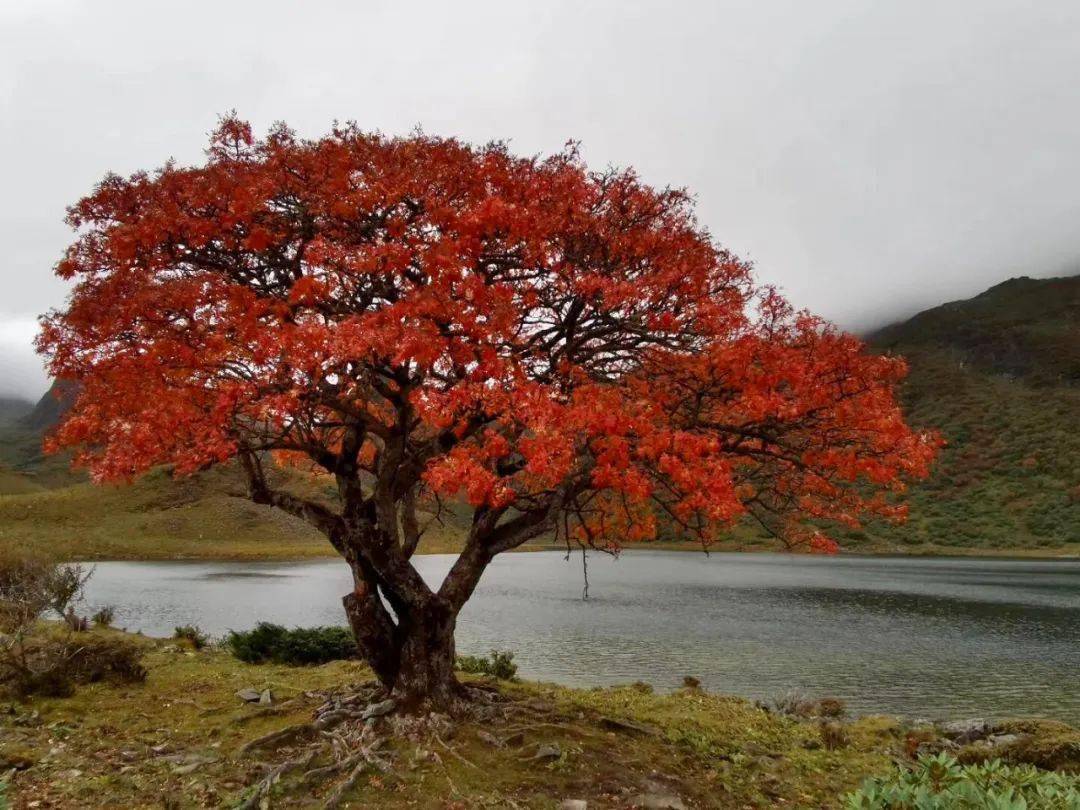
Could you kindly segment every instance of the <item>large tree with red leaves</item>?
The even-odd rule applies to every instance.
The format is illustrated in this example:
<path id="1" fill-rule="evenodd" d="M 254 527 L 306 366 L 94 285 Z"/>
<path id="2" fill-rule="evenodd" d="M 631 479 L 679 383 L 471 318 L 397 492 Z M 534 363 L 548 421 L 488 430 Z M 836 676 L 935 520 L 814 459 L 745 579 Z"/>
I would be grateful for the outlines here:
<path id="1" fill-rule="evenodd" d="M 54 375 L 79 382 L 79 397 L 51 443 L 72 448 L 98 479 L 128 479 L 163 463 L 181 475 L 233 459 L 245 471 L 252 500 L 284 510 L 314 525 L 351 567 L 355 586 L 343 601 L 361 653 L 394 696 L 407 704 L 447 705 L 461 693 L 453 675 L 455 619 L 493 557 L 541 535 L 606 550 L 672 530 L 712 543 L 738 519 L 752 518 L 788 542 L 828 551 L 835 546 L 818 528 L 834 520 L 853 525 L 868 514 L 901 517 L 893 496 L 907 477 L 925 475 L 936 441 L 906 427 L 893 396 L 905 369 L 901 360 L 865 354 L 859 341 L 791 308 L 772 290 L 755 287 L 748 266 L 717 246 L 694 219 L 692 202 L 684 191 L 651 189 L 629 171 L 589 172 L 573 148 L 543 160 L 514 157 L 501 143 L 482 147 L 421 135 L 392 139 L 347 126 L 315 141 L 300 140 L 282 125 L 256 141 L 248 125 L 229 116 L 214 133 L 204 166 L 109 177 L 68 212 L 77 237 L 58 266 L 60 276 L 77 281 L 66 308 L 45 317 L 39 342 Z M 433 501 L 467 502 L 471 518 L 462 552 L 438 588 L 427 585 L 410 562 Z M 334 501 L 310 499 L 272 483 L 267 467 L 299 458 L 334 481 Z"/>

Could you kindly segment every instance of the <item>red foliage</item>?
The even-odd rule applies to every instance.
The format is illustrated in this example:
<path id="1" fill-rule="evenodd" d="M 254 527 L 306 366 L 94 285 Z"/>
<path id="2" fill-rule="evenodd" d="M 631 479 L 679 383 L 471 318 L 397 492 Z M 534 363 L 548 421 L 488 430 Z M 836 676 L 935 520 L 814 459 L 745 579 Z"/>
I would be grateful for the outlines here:
<path id="1" fill-rule="evenodd" d="M 827 551 L 836 544 L 802 523 L 831 519 L 854 525 L 868 513 L 900 517 L 890 495 L 927 470 L 938 440 L 907 428 L 893 398 L 905 370 L 903 360 L 865 354 L 859 340 L 790 307 L 773 290 L 755 288 L 748 265 L 715 245 L 696 221 L 686 192 L 646 187 L 631 171 L 588 172 L 574 148 L 543 160 L 514 157 L 500 143 L 482 147 L 421 135 L 392 139 L 344 126 L 317 141 L 300 140 L 282 126 L 257 141 L 246 123 L 228 117 L 214 134 L 205 166 L 109 177 L 69 211 L 78 237 L 58 266 L 60 276 L 78 281 L 68 307 L 47 316 L 38 342 L 55 376 L 79 381 L 82 393 L 50 445 L 75 448 L 97 478 L 129 478 L 163 462 L 183 473 L 266 449 L 298 454 L 337 476 L 346 502 L 360 480 L 395 503 L 411 492 L 463 497 L 482 514 L 528 514 L 584 542 L 605 545 L 654 536 L 658 525 L 677 526 L 708 541 L 746 512 L 789 540 Z M 491 541 L 495 553 L 516 543 Z"/>

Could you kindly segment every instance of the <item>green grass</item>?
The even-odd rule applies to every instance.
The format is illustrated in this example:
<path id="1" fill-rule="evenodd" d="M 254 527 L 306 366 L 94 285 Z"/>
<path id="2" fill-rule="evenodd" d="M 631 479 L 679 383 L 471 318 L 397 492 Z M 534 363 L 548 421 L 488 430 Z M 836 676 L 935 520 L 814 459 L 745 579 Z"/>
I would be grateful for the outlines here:
<path id="1" fill-rule="evenodd" d="M 850 745 L 834 752 L 821 747 L 817 725 L 764 713 L 746 701 L 694 691 L 659 696 L 632 687 L 583 691 L 538 684 L 500 682 L 498 687 L 509 710 L 504 718 L 462 722 L 451 737 L 426 740 L 390 734 L 388 752 L 394 763 L 394 777 L 364 777 L 351 798 L 353 807 L 494 807 L 555 808 L 563 798 L 587 798 L 590 807 L 620 807 L 656 783 L 698 807 L 771 807 L 782 801 L 795 806 L 830 807 L 865 778 L 889 769 L 890 757 L 903 751 L 899 727 L 894 721 L 871 718 L 849 723 Z M 241 755 L 240 745 L 271 730 L 307 720 L 323 698 L 311 692 L 369 680 L 371 672 L 356 662 L 337 662 L 315 667 L 243 664 L 220 650 L 195 651 L 171 643 L 146 641 L 149 676 L 143 685 L 91 684 L 67 699 L 37 698 L 0 716 L 1 758 L 23 766 L 12 777 L 16 802 L 33 798 L 50 807 L 159 807 L 163 795 L 178 797 L 177 807 L 232 806 L 261 772 L 257 762 L 284 758 L 285 752 Z M 243 704 L 233 693 L 248 688 L 272 690 L 276 704 L 269 708 Z M 328 785 L 292 792 L 287 806 L 320 807 Z M 530 760 L 539 745 L 557 745 L 560 756 L 550 761 Z M 184 755 L 206 759 L 192 774 L 176 773 Z M 617 729 L 605 717 L 645 726 L 646 734 Z M 521 738 L 499 749 L 483 736 L 509 737 L 519 730 Z"/>

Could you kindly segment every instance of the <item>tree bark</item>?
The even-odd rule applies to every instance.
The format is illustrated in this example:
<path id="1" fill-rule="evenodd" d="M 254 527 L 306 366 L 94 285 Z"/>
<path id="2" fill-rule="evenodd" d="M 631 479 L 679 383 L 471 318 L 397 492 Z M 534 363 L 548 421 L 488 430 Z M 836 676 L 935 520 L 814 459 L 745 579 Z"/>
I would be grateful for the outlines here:
<path id="1" fill-rule="evenodd" d="M 405 711 L 452 710 L 463 697 L 464 692 L 455 675 L 456 658 L 454 632 L 456 623 L 456 615 L 434 599 L 431 605 L 402 618 L 399 624 L 400 645 L 398 649 L 399 668 L 390 694 Z"/>
<path id="2" fill-rule="evenodd" d="M 454 635 L 457 611 L 444 599 L 433 593 L 418 606 L 396 605 L 393 616 L 382 599 L 377 588 L 366 579 L 371 574 L 354 566 L 355 590 L 343 597 L 343 605 L 360 654 L 401 709 L 408 712 L 453 711 L 465 694 L 455 675 L 456 657 Z"/>

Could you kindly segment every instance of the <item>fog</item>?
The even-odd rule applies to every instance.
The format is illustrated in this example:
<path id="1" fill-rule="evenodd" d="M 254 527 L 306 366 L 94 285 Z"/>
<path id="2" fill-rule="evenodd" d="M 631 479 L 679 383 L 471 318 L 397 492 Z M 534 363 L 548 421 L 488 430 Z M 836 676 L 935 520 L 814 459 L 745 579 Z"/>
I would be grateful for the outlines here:
<path id="1" fill-rule="evenodd" d="M 877 2 L 857 0 L 718 2 L 319 2 L 154 3 L 8 0 L 0 8 L 0 127 L 5 191 L 1 203 L 0 392 L 36 397 L 47 385 L 29 343 L 37 314 L 63 303 L 65 288 L 50 271 L 71 236 L 62 221 L 65 210 L 109 170 L 124 173 L 159 165 L 171 155 L 183 163 L 197 162 L 218 114 L 234 108 L 261 130 L 281 118 L 305 135 L 318 136 L 336 119 L 354 119 L 366 128 L 401 134 L 420 124 L 426 131 L 480 141 L 507 139 L 518 153 L 548 153 L 577 138 L 590 165 L 634 165 L 650 183 L 687 186 L 697 194 L 700 220 L 722 244 L 755 263 L 759 279 L 779 285 L 792 300 L 857 332 L 947 300 L 969 296 L 1009 276 L 1074 273 L 1080 254 L 1080 83 L 1080 4 L 1064 1 Z"/>

